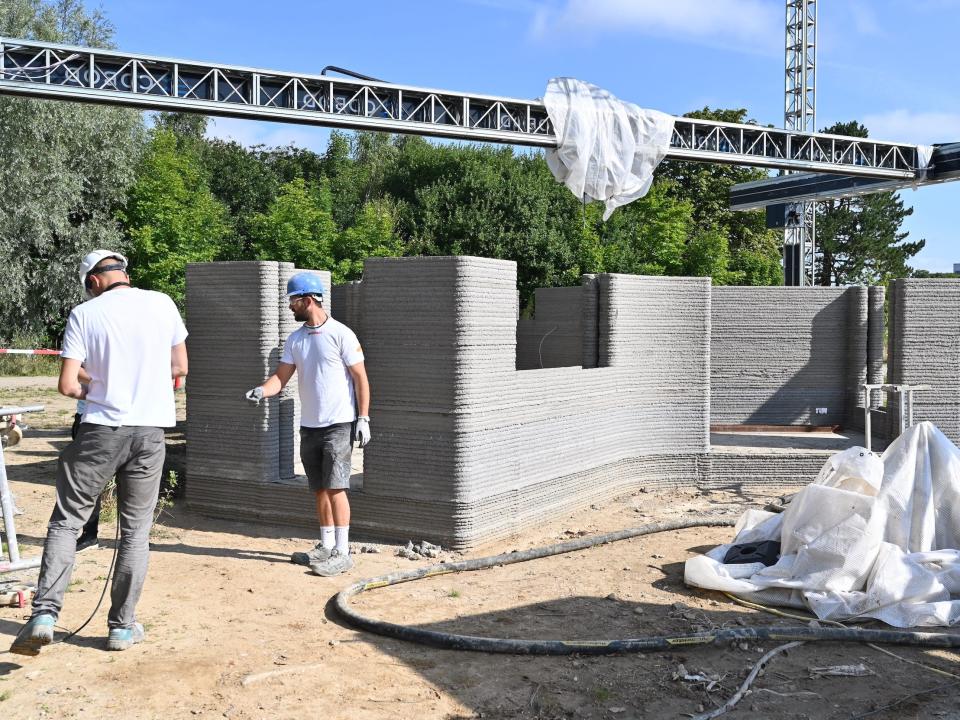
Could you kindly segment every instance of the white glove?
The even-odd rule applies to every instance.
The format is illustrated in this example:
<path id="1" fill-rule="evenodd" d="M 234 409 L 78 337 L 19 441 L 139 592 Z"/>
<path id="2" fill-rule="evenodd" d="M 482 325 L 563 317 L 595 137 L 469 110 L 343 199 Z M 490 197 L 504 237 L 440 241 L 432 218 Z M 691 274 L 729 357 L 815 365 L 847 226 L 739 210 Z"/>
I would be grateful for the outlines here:
<path id="1" fill-rule="evenodd" d="M 258 405 L 264 398 L 264 394 L 262 386 L 258 386 L 245 393 L 245 398 L 249 401 L 254 403 Z"/>
<path id="2" fill-rule="evenodd" d="M 362 449 L 371 440 L 371 435 L 369 425 L 369 418 L 365 416 L 359 416 L 356 421 L 355 438 Z"/>

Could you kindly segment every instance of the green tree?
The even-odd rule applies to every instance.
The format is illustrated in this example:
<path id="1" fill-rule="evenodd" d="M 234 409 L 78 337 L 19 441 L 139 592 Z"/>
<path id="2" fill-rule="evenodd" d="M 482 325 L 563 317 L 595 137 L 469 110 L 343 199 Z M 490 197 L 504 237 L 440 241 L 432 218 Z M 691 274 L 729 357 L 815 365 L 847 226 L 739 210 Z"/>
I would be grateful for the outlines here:
<path id="1" fill-rule="evenodd" d="M 82 0 L 4 0 L 0 5 L 0 26 L 6 36 L 105 48 L 112 47 L 114 28 L 101 10 L 87 11 Z"/>
<path id="2" fill-rule="evenodd" d="M 210 192 L 199 157 L 178 147 L 177 139 L 171 131 L 156 127 L 152 132 L 151 142 L 138 169 L 137 178 L 129 193 L 126 206 L 119 215 L 130 241 L 130 256 L 133 277 L 139 286 L 167 293 L 183 308 L 185 282 L 185 265 L 190 262 L 211 261 L 221 254 L 222 245 L 230 231 L 227 210 Z"/>
<path id="3" fill-rule="evenodd" d="M 200 146 L 205 141 L 204 137 L 210 120 L 208 116 L 190 113 L 168 112 L 158 112 L 153 116 L 155 128 L 168 131 L 176 137 L 179 147 L 189 146 L 189 149 L 196 152 Z"/>
<path id="4" fill-rule="evenodd" d="M 821 202 L 817 208 L 817 242 L 821 255 L 816 274 L 820 285 L 875 284 L 882 283 L 889 279 L 908 276 L 912 271 L 906 262 L 925 246 L 925 239 L 907 243 L 908 233 L 900 231 L 903 220 L 912 214 L 913 209 L 905 207 L 903 201 L 895 193 L 875 193 L 866 196 Z M 867 138 L 867 129 L 857 121 L 836 124 L 822 131 L 828 133 Z"/>
<path id="5" fill-rule="evenodd" d="M 646 196 L 618 209 L 599 230 L 606 247 L 603 271 L 610 272 L 651 275 L 678 275 L 684 272 L 686 248 L 694 225 L 692 216 L 693 208 L 689 202 L 676 199 L 671 195 L 671 181 L 656 181 Z"/>
<path id="6" fill-rule="evenodd" d="M 56 343 L 70 308 L 83 299 L 76 272 L 81 255 L 99 246 L 126 250 L 113 215 L 134 179 L 134 167 L 145 136 L 139 112 L 77 104 L 4 97 L 0 99 L 0 254 L 4 259 L 0 285 L 0 340 L 8 341 L 14 334 L 36 337 L 37 341 Z M 110 45 L 113 29 L 99 11 L 87 12 L 79 1 L 5 0 L 0 5 L 0 35 L 105 47 Z"/>
<path id="7" fill-rule="evenodd" d="M 386 200 L 372 200 L 365 203 L 353 226 L 336 235 L 333 242 L 334 263 L 333 278 L 334 283 L 359 279 L 362 275 L 364 259 L 370 257 L 394 257 L 403 255 L 403 244 L 395 232 L 395 216 L 390 203 Z"/>
<path id="8" fill-rule="evenodd" d="M 577 263 L 583 238 L 581 205 L 564 187 L 557 184 L 539 155 L 514 155 L 511 148 L 436 146 L 414 141 L 400 142 L 398 155 L 384 174 L 384 190 L 399 201 L 398 231 L 407 245 L 407 252 L 431 255 L 467 254 L 517 261 L 518 283 L 523 303 L 530 299 L 535 288 L 578 283 L 583 268 Z"/>
<path id="9" fill-rule="evenodd" d="M 692 220 L 700 233 L 715 230 L 727 238 L 730 270 L 736 274 L 731 278 L 736 282 L 749 285 L 776 285 L 784 282 L 781 263 L 782 247 L 782 233 L 767 229 L 763 211 L 736 212 L 729 209 L 729 192 L 732 185 L 764 179 L 767 175 L 766 170 L 715 163 L 699 163 L 667 160 L 657 170 L 658 177 L 672 181 L 671 194 L 678 199 L 688 201 L 692 208 Z M 686 113 L 684 117 L 733 123 L 749 123 L 746 109 L 713 109 L 706 107 L 700 110 Z"/>
<path id="10" fill-rule="evenodd" d="M 309 184 L 301 178 L 296 178 L 281 187 L 278 195 L 266 212 L 255 215 L 251 220 L 250 227 L 254 251 L 258 259 L 292 262 L 299 268 L 314 269 L 334 269 L 333 247 L 336 231 L 332 217 L 329 184 L 324 180 L 316 184 Z"/>
<path id="11" fill-rule="evenodd" d="M 701 277 L 710 276 L 714 285 L 732 284 L 740 279 L 739 275 L 729 270 L 730 257 L 727 237 L 721 231 L 714 229 L 708 229 L 696 233 L 691 237 L 685 249 L 683 271 L 684 275 Z"/>
<path id="12" fill-rule="evenodd" d="M 261 150 L 250 150 L 233 141 L 227 142 L 217 139 L 204 141 L 201 151 L 201 157 L 206 171 L 211 192 L 228 208 L 232 219 L 232 233 L 223 246 L 219 260 L 248 260 L 255 257 L 251 233 L 253 220 L 257 215 L 265 213 L 277 195 L 281 183 L 269 163 L 265 162 Z"/>
<path id="13" fill-rule="evenodd" d="M 330 182 L 333 216 L 338 228 L 345 229 L 358 222 L 358 217 L 367 202 L 385 197 L 384 184 L 385 176 L 396 159 L 398 152 L 396 140 L 386 133 L 360 132 L 349 135 L 334 130 L 331 135 L 327 150 L 320 161 L 323 174 Z"/>
<path id="14" fill-rule="evenodd" d="M 329 175 L 326 168 L 324 157 L 311 150 L 290 145 L 285 147 L 267 148 L 258 145 L 252 150 L 275 176 L 282 185 L 298 178 L 309 184 L 314 184 L 319 182 Z"/>

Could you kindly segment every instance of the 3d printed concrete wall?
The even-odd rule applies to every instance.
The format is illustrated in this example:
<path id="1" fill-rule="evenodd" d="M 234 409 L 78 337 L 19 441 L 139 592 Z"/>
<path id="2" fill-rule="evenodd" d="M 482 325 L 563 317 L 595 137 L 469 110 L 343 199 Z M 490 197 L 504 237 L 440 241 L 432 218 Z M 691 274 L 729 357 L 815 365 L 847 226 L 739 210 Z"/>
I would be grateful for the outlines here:
<path id="1" fill-rule="evenodd" d="M 332 292 L 334 315 L 359 333 L 371 382 L 373 441 L 365 451 L 362 489 L 352 494 L 353 526 L 362 535 L 389 539 L 426 538 L 459 548 L 513 533 L 537 521 L 646 483 L 703 486 L 794 483 L 812 470 L 810 453 L 781 453 L 766 465 L 736 451 L 710 453 L 711 385 L 715 404 L 713 422 L 850 422 L 860 383 L 881 373 L 883 292 L 879 289 L 714 288 L 707 278 L 644 277 L 609 274 L 584 277 L 582 287 L 540 292 L 537 305 L 547 323 L 564 320 L 566 340 L 548 356 L 566 366 L 518 371 L 516 266 L 511 262 L 468 257 L 369 258 L 362 282 L 337 287 Z M 314 502 L 295 464 L 298 421 L 295 386 L 257 408 L 242 400 L 242 394 L 274 370 L 284 337 L 297 326 L 280 294 L 294 267 L 279 262 L 191 264 L 187 271 L 187 316 L 191 370 L 188 404 L 188 502 L 207 513 L 233 519 L 256 519 L 315 528 Z M 894 331 L 899 349 L 893 367 L 911 382 L 933 382 L 946 389 L 920 412 L 935 412 L 945 426 L 958 419 L 960 282 L 931 290 L 906 282 L 897 293 Z M 923 337 L 931 323 L 945 327 L 932 347 Z M 818 417 L 813 409 L 822 403 L 829 413 Z"/>
<path id="2" fill-rule="evenodd" d="M 701 480 L 708 446 L 710 299 L 709 279 L 603 275 L 584 279 L 584 336 L 594 339 L 597 349 L 586 348 L 588 366 L 595 355 L 600 368 L 569 367 L 516 371 L 516 266 L 511 262 L 466 257 L 373 259 L 366 262 L 363 283 L 345 292 L 356 302 L 373 394 L 371 413 L 375 439 L 365 451 L 363 489 L 353 494 L 353 526 L 362 533 L 386 538 L 429 537 L 459 548 L 517 531 L 531 522 L 616 493 L 639 482 L 693 484 Z M 188 267 L 188 316 L 192 368 L 188 412 L 188 501 L 205 512 L 235 519 L 260 519 L 313 526 L 313 503 L 302 483 L 281 477 L 280 438 L 295 425 L 275 400 L 256 408 L 241 401 L 243 391 L 263 379 L 277 360 L 280 328 L 278 293 L 288 269 L 277 263 L 218 263 Z"/>
<path id="3" fill-rule="evenodd" d="M 363 491 L 354 495 L 354 525 L 374 534 L 395 538 L 429 536 L 459 547 L 511 533 L 547 516 L 613 494 L 638 481 L 694 483 L 708 446 L 709 280 L 601 276 L 598 289 L 590 280 L 585 294 L 601 293 L 603 368 L 566 367 L 518 372 L 516 368 L 516 266 L 511 262 L 465 257 L 367 260 L 362 287 L 364 343 L 374 400 L 371 411 L 376 439 L 365 452 Z"/>
<path id="4" fill-rule="evenodd" d="M 901 279 L 892 282 L 890 302 L 889 377 L 890 383 L 928 384 L 932 389 L 915 393 L 913 422 L 927 420 L 933 422 L 955 443 L 960 444 L 960 279 Z M 895 427 L 899 404 L 895 396 L 891 396 L 889 406 Z"/>
<path id="5" fill-rule="evenodd" d="M 295 381 L 279 396 L 253 407 L 242 395 L 274 371 L 286 336 L 297 326 L 283 296 L 287 279 L 296 271 L 292 264 L 271 262 L 224 262 L 187 265 L 187 314 L 190 385 L 187 407 L 187 453 L 188 499 L 191 504 L 222 517 L 256 517 L 307 524 L 314 520 L 309 493 L 297 475 L 299 410 Z M 326 287 L 330 288 L 330 274 L 318 271 Z"/>
<path id="6" fill-rule="evenodd" d="M 520 318 L 517 325 L 517 369 L 522 370 L 582 365 L 583 321 L 583 301 L 584 289 L 577 287 L 545 288 L 535 289 L 534 318 Z"/>
<path id="7" fill-rule="evenodd" d="M 716 287 L 712 291 L 711 376 L 711 424 L 832 425 L 863 427 L 859 388 L 869 377 L 877 383 L 882 368 L 883 288 L 868 288 Z"/>

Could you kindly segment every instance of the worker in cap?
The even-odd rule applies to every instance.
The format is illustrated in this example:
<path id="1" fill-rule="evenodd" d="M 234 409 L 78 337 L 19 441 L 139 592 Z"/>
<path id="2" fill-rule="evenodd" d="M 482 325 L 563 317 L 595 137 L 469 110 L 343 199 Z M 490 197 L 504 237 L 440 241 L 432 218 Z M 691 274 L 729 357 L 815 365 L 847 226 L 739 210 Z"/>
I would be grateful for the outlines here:
<path id="1" fill-rule="evenodd" d="M 164 428 L 176 425 L 172 378 L 187 375 L 186 330 L 174 302 L 164 294 L 131 287 L 125 256 L 111 250 L 95 250 L 84 257 L 79 266 L 79 280 L 88 300 L 73 308 L 67 321 L 63 339 L 58 391 L 66 396 L 87 401 L 76 437 L 60 454 L 56 472 L 56 502 L 48 526 L 31 618 L 18 634 L 10 649 L 14 654 L 35 655 L 50 642 L 72 574 L 78 537 L 107 481 L 116 476 L 118 502 L 119 544 L 110 597 L 107 650 L 124 650 L 144 639 L 143 627 L 136 619 L 135 611 L 148 568 L 149 538 L 165 455 Z"/>
<path id="2" fill-rule="evenodd" d="M 286 296 L 295 319 L 304 323 L 287 338 L 275 373 L 244 396 L 254 404 L 279 393 L 296 371 L 298 378 L 301 416 L 300 441 L 300 456 L 311 489 L 314 493 L 321 532 L 320 540 L 312 550 L 292 553 L 291 562 L 309 566 L 316 575 L 333 576 L 351 569 L 353 565 L 349 550 L 350 505 L 346 492 L 350 486 L 352 442 L 354 436 L 362 448 L 370 441 L 369 414 L 370 391 L 361 346 L 352 330 L 328 315 L 323 304 L 325 292 L 320 276 L 310 272 L 299 272 L 287 282 Z"/>

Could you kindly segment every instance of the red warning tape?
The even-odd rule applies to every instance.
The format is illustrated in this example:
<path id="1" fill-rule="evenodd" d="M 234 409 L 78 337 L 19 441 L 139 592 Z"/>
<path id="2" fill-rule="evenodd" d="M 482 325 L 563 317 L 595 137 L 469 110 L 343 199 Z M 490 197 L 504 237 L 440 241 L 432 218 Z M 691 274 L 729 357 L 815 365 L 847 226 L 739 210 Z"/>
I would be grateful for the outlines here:
<path id="1" fill-rule="evenodd" d="M 0 348 L 0 354 L 15 354 L 38 355 L 61 355 L 61 350 L 44 349 L 18 349 Z"/>

